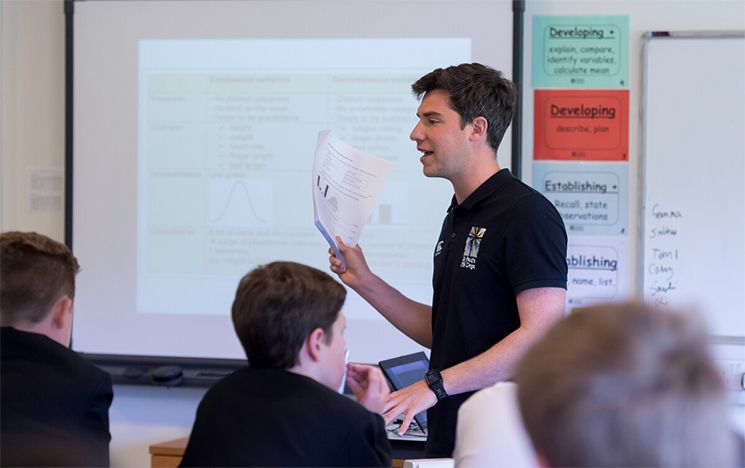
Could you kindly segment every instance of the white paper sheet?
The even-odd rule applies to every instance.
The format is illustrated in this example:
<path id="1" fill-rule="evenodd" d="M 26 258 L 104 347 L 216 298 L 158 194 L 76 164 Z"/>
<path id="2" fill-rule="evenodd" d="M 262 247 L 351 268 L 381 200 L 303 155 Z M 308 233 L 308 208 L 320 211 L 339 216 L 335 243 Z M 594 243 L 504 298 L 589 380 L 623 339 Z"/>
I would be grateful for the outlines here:
<path id="1" fill-rule="evenodd" d="M 312 174 L 314 213 L 315 224 L 339 258 L 344 259 L 338 249 L 335 239 L 338 235 L 346 245 L 355 246 L 361 236 L 364 226 L 370 217 L 378 197 L 393 167 L 393 163 L 387 160 L 364 152 L 347 144 L 338 138 L 329 130 L 319 132 Z"/>

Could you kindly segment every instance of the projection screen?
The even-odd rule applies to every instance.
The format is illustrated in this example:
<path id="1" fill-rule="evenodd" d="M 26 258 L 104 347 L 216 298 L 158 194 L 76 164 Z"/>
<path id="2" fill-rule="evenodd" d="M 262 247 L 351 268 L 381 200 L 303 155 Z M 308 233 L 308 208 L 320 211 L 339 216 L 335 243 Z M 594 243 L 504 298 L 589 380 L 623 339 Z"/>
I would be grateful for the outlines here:
<path id="1" fill-rule="evenodd" d="M 317 133 L 329 129 L 351 145 L 394 162 L 394 169 L 359 242 L 373 271 L 412 299 L 431 304 L 432 253 L 453 190 L 447 181 L 424 177 L 415 144 L 409 139 L 418 103 L 409 90 L 412 82 L 432 69 L 475 60 L 512 74 L 512 2 L 488 0 L 131 1 L 90 0 L 74 2 L 74 79 L 72 247 L 82 267 L 77 286 L 73 348 L 86 353 L 204 358 L 244 358 L 229 317 L 238 280 L 254 266 L 280 259 L 301 262 L 328 272 L 327 244 L 314 226 L 310 176 Z M 344 311 L 348 320 L 346 335 L 351 361 L 371 362 L 421 350 L 350 289 Z M 501 165 L 508 168 L 511 140 L 508 132 L 498 154 Z"/>

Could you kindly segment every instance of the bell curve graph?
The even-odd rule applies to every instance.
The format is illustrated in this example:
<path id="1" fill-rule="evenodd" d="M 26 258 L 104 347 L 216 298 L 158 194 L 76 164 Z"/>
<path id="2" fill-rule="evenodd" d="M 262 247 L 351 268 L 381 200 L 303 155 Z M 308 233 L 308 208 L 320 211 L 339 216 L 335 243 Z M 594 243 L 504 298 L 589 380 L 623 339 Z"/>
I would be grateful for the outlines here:
<path id="1" fill-rule="evenodd" d="M 269 226 L 273 224 L 273 182 L 265 180 L 234 179 L 214 179 L 209 182 L 209 209 L 207 221 L 207 225 L 211 227 L 233 227 L 252 228 Z"/>

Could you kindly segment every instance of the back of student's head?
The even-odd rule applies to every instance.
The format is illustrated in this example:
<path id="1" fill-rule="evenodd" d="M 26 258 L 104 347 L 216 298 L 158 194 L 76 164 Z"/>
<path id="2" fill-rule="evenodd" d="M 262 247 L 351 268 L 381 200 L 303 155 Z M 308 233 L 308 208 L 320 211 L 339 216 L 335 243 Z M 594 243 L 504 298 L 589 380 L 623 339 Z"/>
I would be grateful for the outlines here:
<path id="1" fill-rule="evenodd" d="M 516 372 L 519 406 L 526 428 L 537 451 L 550 466 L 733 466 L 735 457 L 734 438 L 728 423 L 725 388 L 710 353 L 706 335 L 699 321 L 690 315 L 659 309 L 640 303 L 624 303 L 577 309 L 553 328 L 526 353 Z"/>
<path id="2" fill-rule="evenodd" d="M 302 343 L 314 329 L 321 328 L 329 341 L 332 336 L 332 325 L 336 320 L 346 297 L 346 289 L 325 273 L 309 266 L 291 262 L 273 262 L 250 271 L 240 281 L 232 308 L 232 318 L 235 330 L 252 367 L 289 369 L 295 365 Z"/>
<path id="3" fill-rule="evenodd" d="M 4 327 L 22 323 L 37 323 L 43 320 L 53 305 L 63 295 L 73 299 L 75 288 L 75 276 L 80 269 L 77 260 L 66 246 L 43 235 L 33 232 L 5 232 L 0 235 L 0 322 Z"/>

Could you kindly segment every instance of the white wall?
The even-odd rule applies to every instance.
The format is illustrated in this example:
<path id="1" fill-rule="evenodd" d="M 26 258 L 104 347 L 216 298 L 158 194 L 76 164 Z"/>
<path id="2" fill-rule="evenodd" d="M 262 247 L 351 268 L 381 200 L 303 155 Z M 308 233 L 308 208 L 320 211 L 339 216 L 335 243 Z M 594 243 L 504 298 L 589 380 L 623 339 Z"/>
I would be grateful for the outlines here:
<path id="1" fill-rule="evenodd" d="M 64 18 L 61 1 L 41 1 L 3 0 L 0 4 L 2 12 L 2 102 L 2 139 L 0 165 L 2 176 L 2 209 L 1 224 L 2 230 L 18 229 L 39 231 L 61 242 L 64 232 L 64 215 L 61 203 L 55 209 L 31 210 L 28 205 L 29 179 L 31 171 L 50 170 L 63 174 L 64 162 Z"/>
<path id="2" fill-rule="evenodd" d="M 110 412 L 110 430 L 112 437 L 110 452 L 112 466 L 150 466 L 150 458 L 147 447 L 151 444 L 188 436 L 194 420 L 196 408 L 206 389 L 182 388 L 162 388 L 122 385 L 116 385 L 114 389 L 114 399 Z"/>
<path id="3" fill-rule="evenodd" d="M 0 19 L 2 54 L 0 77 L 2 92 L 0 173 L 2 177 L 2 212 L 0 218 L 0 230 L 36 230 L 59 240 L 63 240 L 64 224 L 62 207 L 49 211 L 29 210 L 29 172 L 48 169 L 62 171 L 64 167 L 64 18 L 61 1 L 2 0 L 0 4 Z M 531 14 L 561 15 L 628 14 L 631 32 L 629 72 L 631 83 L 630 136 L 630 232 L 638 230 L 638 186 L 637 182 L 639 137 L 638 105 L 639 101 L 640 48 L 639 33 L 644 30 L 661 29 L 742 29 L 745 25 L 744 6 L 740 0 L 683 2 L 676 0 L 660 1 L 530 1 L 526 17 L 526 61 L 529 65 Z M 119 466 L 144 466 L 149 464 L 148 444 L 188 435 L 203 390 L 116 386 L 114 403 L 111 409 L 112 461 Z M 532 147 L 532 128 L 525 127 L 526 177 L 530 177 L 529 152 Z M 733 407 L 732 416 L 745 431 L 745 407 Z M 526 97 L 531 95 L 530 76 L 526 73 Z M 629 252 L 636 252 L 639 246 L 634 239 Z M 531 110 L 532 102 L 530 98 L 526 103 L 526 111 Z"/>

